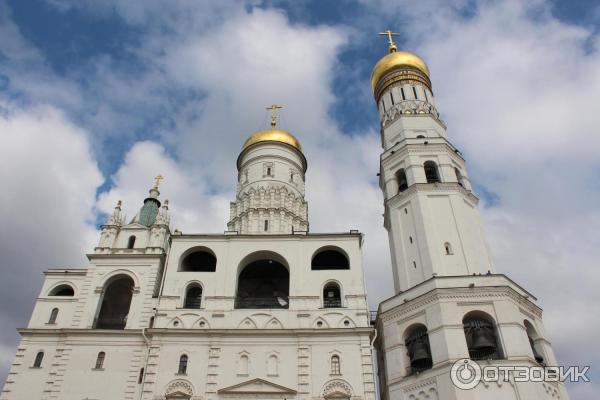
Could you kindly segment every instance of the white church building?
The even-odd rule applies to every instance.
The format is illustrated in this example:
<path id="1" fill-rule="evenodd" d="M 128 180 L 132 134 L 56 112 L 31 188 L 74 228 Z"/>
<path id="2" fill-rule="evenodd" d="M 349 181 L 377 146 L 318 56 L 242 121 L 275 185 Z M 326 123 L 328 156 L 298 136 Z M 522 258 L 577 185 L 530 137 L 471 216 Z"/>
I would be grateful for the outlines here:
<path id="1" fill-rule="evenodd" d="M 304 178 L 308 163 L 299 141 L 290 133 L 276 128 L 275 105 L 270 129 L 258 131 L 245 142 L 237 160 L 238 184 L 226 231 L 220 234 L 171 231 L 168 201 L 160 199 L 159 178 L 133 220 L 125 221 L 119 203 L 100 230 L 99 244 L 88 254 L 89 266 L 81 269 L 48 269 L 28 326 L 19 330 L 21 339 L 0 400 L 233 399 L 339 399 L 352 400 L 397 399 L 425 400 L 448 399 L 569 399 L 562 383 L 483 382 L 471 390 L 461 390 L 451 383 L 450 370 L 455 361 L 464 358 L 486 365 L 557 365 L 542 324 L 541 311 L 531 294 L 504 275 L 497 274 L 483 234 L 482 225 L 462 155 L 451 143 L 436 109 L 428 69 L 424 61 L 412 53 L 397 51 L 390 32 L 390 52 L 376 64 L 371 81 L 381 120 L 382 147 L 380 181 L 385 207 L 384 224 L 389 233 L 395 295 L 379 305 L 376 320 L 371 321 L 366 295 L 362 257 L 363 235 L 358 231 L 335 233 L 310 233 Z"/>

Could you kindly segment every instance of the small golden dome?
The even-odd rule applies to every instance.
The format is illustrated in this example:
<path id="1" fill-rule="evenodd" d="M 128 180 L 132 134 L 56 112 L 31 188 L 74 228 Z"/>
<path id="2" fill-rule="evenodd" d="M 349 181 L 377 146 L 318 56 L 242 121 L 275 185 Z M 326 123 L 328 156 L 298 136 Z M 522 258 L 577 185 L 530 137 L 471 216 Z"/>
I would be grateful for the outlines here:
<path id="1" fill-rule="evenodd" d="M 266 130 L 261 130 L 254 133 L 251 137 L 247 139 L 243 146 L 242 151 L 252 145 L 260 142 L 273 141 L 284 143 L 290 145 L 298 150 L 298 151 L 302 152 L 302 148 L 298 139 L 289 132 L 277 129 L 268 129 Z"/>
<path id="2" fill-rule="evenodd" d="M 380 59 L 373 69 L 371 80 L 372 88 L 375 92 L 375 88 L 379 80 L 388 72 L 394 69 L 405 67 L 416 69 L 422 72 L 429 77 L 429 70 L 425 62 L 418 56 L 412 53 L 404 51 L 392 51 L 388 54 Z"/>

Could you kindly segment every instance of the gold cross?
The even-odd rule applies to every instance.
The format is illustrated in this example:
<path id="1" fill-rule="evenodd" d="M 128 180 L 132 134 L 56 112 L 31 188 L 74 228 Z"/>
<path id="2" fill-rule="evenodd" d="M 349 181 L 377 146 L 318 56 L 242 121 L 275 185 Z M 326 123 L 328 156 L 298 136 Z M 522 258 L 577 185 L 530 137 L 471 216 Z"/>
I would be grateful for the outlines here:
<path id="1" fill-rule="evenodd" d="M 401 34 L 393 32 L 389 29 L 385 31 L 378 34 L 380 35 L 387 36 L 388 36 L 388 41 L 390 53 L 397 50 L 397 48 L 395 41 L 394 43 L 393 36 L 398 36 Z"/>
<path id="2" fill-rule="evenodd" d="M 281 108 L 283 107 L 275 104 L 270 105 L 272 106 L 266 108 L 267 110 L 271 110 L 271 127 L 274 128 L 275 128 L 277 123 L 277 119 L 276 110 Z"/>
<path id="3" fill-rule="evenodd" d="M 155 180 L 155 184 L 154 189 L 156 189 L 158 190 L 160 183 L 160 181 L 164 179 L 160 174 L 158 175 L 154 178 Z"/>

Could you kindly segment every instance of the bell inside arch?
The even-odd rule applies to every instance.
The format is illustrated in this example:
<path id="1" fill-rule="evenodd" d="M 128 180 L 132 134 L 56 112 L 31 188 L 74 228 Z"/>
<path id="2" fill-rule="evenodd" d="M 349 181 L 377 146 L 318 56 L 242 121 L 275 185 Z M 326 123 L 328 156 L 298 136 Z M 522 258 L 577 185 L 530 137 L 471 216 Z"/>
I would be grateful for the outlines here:
<path id="1" fill-rule="evenodd" d="M 533 353 L 535 359 L 539 364 L 543 364 L 544 363 L 544 359 L 542 355 L 538 352 L 534 344 L 533 338 L 529 337 L 529 340 Z"/>
<path id="2" fill-rule="evenodd" d="M 412 336 L 407 340 L 409 357 L 410 357 L 410 364 L 412 372 L 422 371 L 432 367 L 432 361 L 427 333 L 420 333 Z"/>
<path id="3" fill-rule="evenodd" d="M 475 359 L 484 358 L 494 355 L 497 351 L 496 336 L 492 324 L 486 321 L 474 320 L 476 321 L 470 321 L 467 327 L 471 335 L 471 344 L 469 347 L 470 356 Z"/>

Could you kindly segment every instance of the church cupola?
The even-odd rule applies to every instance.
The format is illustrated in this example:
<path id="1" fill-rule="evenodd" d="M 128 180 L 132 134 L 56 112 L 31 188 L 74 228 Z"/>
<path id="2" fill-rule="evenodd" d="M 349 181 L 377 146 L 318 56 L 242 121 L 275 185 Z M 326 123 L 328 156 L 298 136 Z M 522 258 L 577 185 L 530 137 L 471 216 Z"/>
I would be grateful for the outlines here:
<path id="1" fill-rule="evenodd" d="M 271 113 L 271 128 L 253 133 L 246 141 L 237 160 L 238 176 L 238 187 L 236 199 L 230 206 L 230 219 L 227 230 L 245 234 L 291 234 L 295 232 L 308 230 L 308 215 L 307 204 L 304 198 L 304 183 L 307 164 L 299 140 L 290 133 L 277 127 L 277 111 L 281 106 L 273 105 L 267 108 Z"/>
<path id="2" fill-rule="evenodd" d="M 160 194 L 158 189 L 160 182 L 160 180 L 164 179 L 160 174 L 154 179 L 156 180 L 155 184 L 149 191 L 149 197 L 146 198 L 143 205 L 133 221 L 149 227 L 153 225 L 155 222 L 161 206 L 161 202 L 157 199 Z"/>

